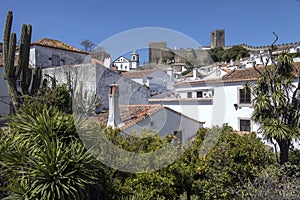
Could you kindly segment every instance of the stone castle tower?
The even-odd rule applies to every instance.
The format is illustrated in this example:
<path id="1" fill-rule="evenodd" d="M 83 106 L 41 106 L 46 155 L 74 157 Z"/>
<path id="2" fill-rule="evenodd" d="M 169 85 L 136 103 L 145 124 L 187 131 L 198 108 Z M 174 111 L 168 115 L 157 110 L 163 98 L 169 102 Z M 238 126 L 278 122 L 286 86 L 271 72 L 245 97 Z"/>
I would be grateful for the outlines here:
<path id="1" fill-rule="evenodd" d="M 149 45 L 149 62 L 152 63 L 161 64 L 167 62 L 167 60 L 171 59 L 172 57 L 172 55 L 170 51 L 167 47 L 167 43 L 165 42 L 150 42 Z"/>
<path id="2" fill-rule="evenodd" d="M 211 32 L 211 48 L 220 47 L 224 47 L 225 45 L 225 30 L 223 29 L 218 29 Z"/>

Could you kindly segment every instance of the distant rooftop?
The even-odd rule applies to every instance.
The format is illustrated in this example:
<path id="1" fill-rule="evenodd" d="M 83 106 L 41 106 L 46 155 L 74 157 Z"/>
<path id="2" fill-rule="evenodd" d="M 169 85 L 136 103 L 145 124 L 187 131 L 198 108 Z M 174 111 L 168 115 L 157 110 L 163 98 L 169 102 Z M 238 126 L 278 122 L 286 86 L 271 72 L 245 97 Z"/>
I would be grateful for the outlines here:
<path id="1" fill-rule="evenodd" d="M 70 51 L 76 52 L 78 53 L 89 54 L 89 53 L 76 48 L 70 45 L 65 43 L 58 40 L 51 39 L 47 38 L 43 38 L 43 39 L 36 41 L 30 44 L 33 45 L 37 45 L 47 47 L 59 49 Z"/>
<path id="2" fill-rule="evenodd" d="M 159 69 L 153 69 L 151 70 L 145 70 L 133 71 L 125 72 L 121 73 L 123 77 L 124 76 L 126 78 L 140 78 L 148 75 L 156 71 L 157 70 Z"/>
<path id="3" fill-rule="evenodd" d="M 259 77 L 259 73 L 254 69 L 256 68 L 251 67 L 252 68 L 237 69 L 229 71 L 228 69 L 228 73 L 221 78 L 220 79 L 202 80 L 187 81 L 177 82 L 176 85 L 179 86 L 188 86 L 201 83 L 223 83 L 236 82 L 251 81 L 255 81 Z M 296 66 L 295 72 L 294 72 L 296 76 L 298 76 L 296 70 L 300 71 L 300 63 L 295 63 L 295 68 Z M 263 70 L 263 66 L 258 66 L 256 67 L 259 71 L 262 71 Z"/>

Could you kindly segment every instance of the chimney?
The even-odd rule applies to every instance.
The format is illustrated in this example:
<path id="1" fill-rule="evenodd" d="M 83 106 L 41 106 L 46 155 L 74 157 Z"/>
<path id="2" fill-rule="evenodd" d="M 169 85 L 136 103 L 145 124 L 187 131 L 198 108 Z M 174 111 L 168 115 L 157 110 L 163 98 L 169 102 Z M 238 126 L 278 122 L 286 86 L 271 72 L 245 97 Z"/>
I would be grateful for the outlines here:
<path id="1" fill-rule="evenodd" d="M 197 68 L 193 68 L 193 80 L 199 79 L 198 78 L 198 69 Z"/>
<path id="2" fill-rule="evenodd" d="M 112 84 L 111 86 L 110 84 L 109 101 L 109 115 L 107 125 L 107 127 L 111 126 L 112 128 L 116 128 L 121 126 L 122 124 L 121 117 L 120 119 L 119 104 L 119 88 L 116 84 Z"/>

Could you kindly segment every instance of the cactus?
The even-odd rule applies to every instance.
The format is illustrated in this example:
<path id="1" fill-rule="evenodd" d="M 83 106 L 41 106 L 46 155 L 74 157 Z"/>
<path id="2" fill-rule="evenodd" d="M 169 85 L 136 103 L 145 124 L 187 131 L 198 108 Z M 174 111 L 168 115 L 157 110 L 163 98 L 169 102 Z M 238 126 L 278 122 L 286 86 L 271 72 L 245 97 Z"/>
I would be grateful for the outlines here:
<path id="1" fill-rule="evenodd" d="M 17 71 L 14 66 L 14 62 L 16 46 L 16 34 L 11 32 L 12 21 L 13 19 L 12 11 L 8 11 L 7 17 L 6 18 L 6 22 L 4 30 L 3 39 L 3 55 L 5 71 L 4 77 L 6 80 L 9 92 L 12 99 L 14 110 L 18 109 L 19 101 L 19 100 L 16 87 L 16 83 L 17 77 L 16 79 L 15 72 Z"/>
<path id="2" fill-rule="evenodd" d="M 39 90 L 41 84 L 42 78 L 42 68 L 41 66 L 38 68 L 33 69 L 32 80 L 31 91 L 31 95 L 33 95 L 37 94 L 37 93 Z"/>
<path id="3" fill-rule="evenodd" d="M 41 67 L 33 70 L 28 68 L 30 48 L 32 29 L 31 25 L 29 23 L 28 25 L 24 24 L 22 25 L 22 29 L 20 41 L 18 66 L 15 66 L 14 60 L 15 62 L 16 40 L 16 34 L 11 32 L 13 17 L 12 11 L 8 11 L 3 37 L 3 52 L 5 72 L 4 78 L 6 79 L 7 84 L 10 95 L 12 99 L 13 106 L 16 111 L 19 107 L 20 103 L 20 98 L 18 94 L 16 83 L 17 79 L 21 78 L 22 94 L 33 95 L 37 92 L 41 82 Z M 31 90 L 29 89 L 31 84 Z"/>
<path id="4" fill-rule="evenodd" d="M 22 29 L 20 44 L 20 49 L 18 66 L 17 69 L 19 69 L 22 71 L 21 82 L 22 90 L 23 94 L 29 94 L 29 89 L 31 81 L 32 74 L 31 69 L 28 68 L 29 58 L 30 48 L 31 34 L 32 30 L 31 25 L 27 25 L 23 24 Z M 17 76 L 21 74 L 15 73 L 17 74 Z"/>

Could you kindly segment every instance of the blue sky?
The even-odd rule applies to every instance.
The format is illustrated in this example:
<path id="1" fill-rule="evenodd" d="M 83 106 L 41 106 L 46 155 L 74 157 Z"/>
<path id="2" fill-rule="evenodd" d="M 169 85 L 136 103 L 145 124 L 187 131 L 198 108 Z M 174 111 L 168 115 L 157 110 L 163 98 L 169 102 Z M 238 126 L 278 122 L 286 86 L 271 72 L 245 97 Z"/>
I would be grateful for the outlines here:
<path id="1" fill-rule="evenodd" d="M 80 42 L 85 39 L 89 39 L 96 44 L 99 44 L 112 36 L 121 32 L 136 28 L 149 27 L 160 27 L 177 31 L 187 35 L 195 40 L 202 45 L 210 45 L 210 32 L 216 29 L 225 29 L 226 41 L 226 45 L 231 45 L 245 43 L 252 45 L 267 45 L 273 42 L 273 37 L 272 32 L 274 31 L 279 35 L 279 39 L 278 43 L 287 43 L 300 41 L 300 23 L 299 19 L 300 9 L 300 0 L 254 0 L 250 1 L 246 0 L 187 0 L 183 1 L 169 0 L 131 0 L 123 1 L 109 0 L 105 1 L 97 0 L 88 0 L 82 1 L 72 0 L 53 0 L 49 1 L 33 0 L 1 0 L 0 5 L 0 36 L 2 36 L 5 19 L 6 14 L 8 10 L 12 10 L 14 14 L 13 31 L 19 34 L 22 23 L 30 23 L 33 27 L 33 34 L 32 41 L 46 37 L 63 41 L 76 47 L 81 49 Z"/>

